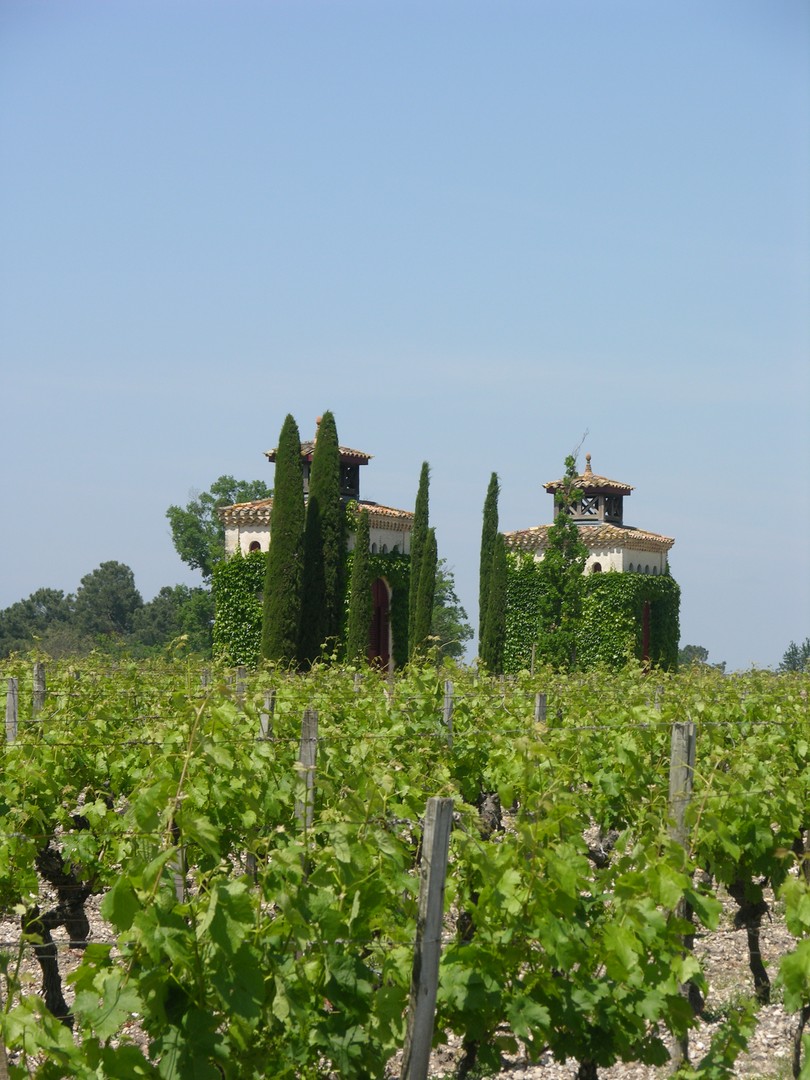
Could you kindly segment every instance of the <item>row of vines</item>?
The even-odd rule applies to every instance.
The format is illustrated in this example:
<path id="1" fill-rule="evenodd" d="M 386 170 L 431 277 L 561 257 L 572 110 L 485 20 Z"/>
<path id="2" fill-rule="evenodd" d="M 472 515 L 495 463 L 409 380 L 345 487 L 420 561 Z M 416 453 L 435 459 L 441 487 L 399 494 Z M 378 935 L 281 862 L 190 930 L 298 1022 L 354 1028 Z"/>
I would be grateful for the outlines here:
<path id="1" fill-rule="evenodd" d="M 687 941 L 718 925 L 720 891 L 734 898 L 750 947 L 754 996 L 719 1034 L 706 1061 L 684 1065 L 685 1075 L 725 1076 L 773 989 L 756 950 L 759 922 L 767 912 L 766 887 L 783 903 L 796 946 L 781 962 L 778 991 L 798 1022 L 810 1014 L 810 714 L 807 677 L 754 673 L 523 675 L 501 682 L 454 670 L 451 723 L 447 708 L 447 673 L 427 667 L 393 678 L 322 667 L 303 678 L 266 668 L 239 684 L 227 673 L 185 665 L 103 668 L 93 660 L 48 668 L 45 701 L 34 711 L 30 664 L 9 660 L 2 674 L 20 680 L 17 737 L 2 744 L 0 787 L 0 911 L 7 940 L 0 941 L 0 1077 L 144 1078 L 384 1077 L 403 1046 L 416 931 L 421 829 L 428 797 L 454 799 L 435 1031 L 437 1043 L 453 1036 L 461 1047 L 459 1070 L 497 1071 L 502 1054 L 521 1046 L 535 1059 L 546 1053 L 578 1062 L 581 1077 L 619 1061 L 664 1064 L 698 1019 L 707 984 Z M 671 833 L 668 783 L 671 727 L 686 720 L 697 725 L 697 753 L 684 848 Z M 307 779 L 298 763 L 302 713 L 315 710 L 319 723 L 312 814 L 300 814 Z M 107 934 L 93 933 L 86 908 L 98 900 Z M 798 1036 L 795 1072 L 810 1070 Z M 38 964 L 35 984 L 25 973 L 32 957 Z"/>

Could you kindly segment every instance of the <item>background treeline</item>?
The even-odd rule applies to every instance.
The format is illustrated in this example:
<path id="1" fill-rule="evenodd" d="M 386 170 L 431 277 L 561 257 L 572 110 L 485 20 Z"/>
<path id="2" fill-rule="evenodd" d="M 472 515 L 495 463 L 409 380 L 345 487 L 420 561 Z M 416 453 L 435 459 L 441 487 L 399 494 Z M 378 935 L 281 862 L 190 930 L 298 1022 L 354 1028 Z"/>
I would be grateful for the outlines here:
<path id="1" fill-rule="evenodd" d="M 153 600 L 145 602 L 136 586 L 133 571 L 123 563 L 109 560 L 83 577 L 75 593 L 67 594 L 60 590 L 41 588 L 25 599 L 0 612 L 0 657 L 35 648 L 54 658 L 86 655 L 94 650 L 116 653 L 125 652 L 136 657 L 159 654 L 173 642 L 181 641 L 193 655 L 210 656 L 214 607 L 213 597 L 209 588 L 180 585 L 164 586 Z"/>

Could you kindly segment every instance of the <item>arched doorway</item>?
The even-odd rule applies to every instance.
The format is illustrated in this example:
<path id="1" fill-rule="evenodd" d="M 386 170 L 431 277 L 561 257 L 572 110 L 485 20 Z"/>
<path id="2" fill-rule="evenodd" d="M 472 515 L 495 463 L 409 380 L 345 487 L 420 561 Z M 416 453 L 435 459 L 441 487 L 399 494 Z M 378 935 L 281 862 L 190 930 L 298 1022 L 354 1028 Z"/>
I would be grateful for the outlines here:
<path id="1" fill-rule="evenodd" d="M 390 592 L 387 582 L 382 578 L 376 578 L 372 584 L 372 615 L 368 655 L 369 661 L 384 669 L 388 668 L 390 660 Z"/>

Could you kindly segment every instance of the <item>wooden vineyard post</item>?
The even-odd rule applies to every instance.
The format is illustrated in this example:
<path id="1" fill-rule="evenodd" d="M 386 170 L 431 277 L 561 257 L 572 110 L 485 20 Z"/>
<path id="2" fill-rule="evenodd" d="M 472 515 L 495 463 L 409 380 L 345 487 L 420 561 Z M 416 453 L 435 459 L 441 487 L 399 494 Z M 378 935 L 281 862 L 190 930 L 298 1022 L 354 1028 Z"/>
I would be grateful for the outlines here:
<path id="1" fill-rule="evenodd" d="M 446 732 L 447 746 L 451 751 L 453 747 L 453 684 L 451 680 L 446 680 L 444 686 L 443 722 Z"/>
<path id="2" fill-rule="evenodd" d="M 426 1080 L 433 1035 L 441 946 L 443 907 L 453 803 L 451 798 L 430 798 L 427 803 L 423 834 L 419 901 L 407 1027 L 400 1080 Z"/>
<path id="3" fill-rule="evenodd" d="M 185 845 L 180 843 L 181 836 L 179 828 L 173 819 L 168 826 L 173 842 L 177 844 L 177 852 L 175 857 L 170 860 L 169 865 L 172 875 L 176 899 L 181 904 L 185 902 L 186 896 L 186 875 L 187 869 Z"/>
<path id="4" fill-rule="evenodd" d="M 44 707 L 46 696 L 46 686 L 45 665 L 40 661 L 34 662 L 33 674 L 32 715 L 32 719 L 41 712 Z"/>
<path id="5" fill-rule="evenodd" d="M 686 850 L 688 846 L 688 835 L 685 822 L 686 812 L 692 791 L 696 748 L 696 725 L 692 722 L 677 722 L 672 725 L 669 783 L 669 812 L 672 823 L 671 834 L 674 840 Z M 672 1063 L 676 1068 L 683 1062 L 688 1062 L 688 1032 L 676 1040 L 671 1056 Z M 691 922 L 692 914 L 687 902 L 680 900 L 676 913 L 679 917 Z M 693 990 L 688 983 L 680 988 L 683 995 L 692 1000 Z M 691 950 L 694 941 L 691 934 L 684 938 L 684 950 Z"/>
<path id="6" fill-rule="evenodd" d="M 304 797 L 295 802 L 295 816 L 300 825 L 306 830 L 310 829 L 313 821 L 314 807 L 315 770 L 317 754 L 318 722 L 317 711 L 308 707 L 303 715 L 300 745 L 299 750 L 298 767 L 301 773 L 304 786 Z"/>
<path id="7" fill-rule="evenodd" d="M 535 673 L 536 653 L 537 644 L 532 642 L 531 652 L 530 671 L 530 675 L 533 677 Z"/>
<path id="8" fill-rule="evenodd" d="M 275 708 L 276 690 L 266 691 L 264 698 L 264 711 L 260 714 L 259 723 L 259 740 L 269 740 L 273 735 L 272 720 Z"/>
<path id="9" fill-rule="evenodd" d="M 673 823 L 670 835 L 682 846 L 686 848 L 688 840 L 685 824 L 686 810 L 691 797 L 694 770 L 696 746 L 696 725 L 692 722 L 682 723 L 678 722 L 672 725 L 669 783 L 669 810 Z"/>
<path id="10" fill-rule="evenodd" d="M 235 688 L 236 702 L 239 708 L 243 708 L 246 692 L 247 680 L 246 669 L 244 665 L 237 666 Z"/>
<path id="11" fill-rule="evenodd" d="M 535 697 L 534 718 L 536 723 L 546 724 L 547 704 L 547 695 L 542 692 L 538 692 Z"/>
<path id="12" fill-rule="evenodd" d="M 5 722 L 6 740 L 8 744 L 14 743 L 17 739 L 18 717 L 18 678 L 9 676 L 8 681 L 6 704 Z"/>

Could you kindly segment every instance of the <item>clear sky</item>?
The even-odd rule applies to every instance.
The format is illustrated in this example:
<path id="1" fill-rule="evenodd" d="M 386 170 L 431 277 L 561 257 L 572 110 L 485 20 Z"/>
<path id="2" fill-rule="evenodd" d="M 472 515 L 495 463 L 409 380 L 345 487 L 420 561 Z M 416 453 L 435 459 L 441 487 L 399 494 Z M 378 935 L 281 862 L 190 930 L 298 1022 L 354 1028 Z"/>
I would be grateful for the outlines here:
<path id="1" fill-rule="evenodd" d="M 164 511 L 223 475 L 273 481 L 263 452 L 275 445 L 286 412 L 310 438 L 317 414 L 333 410 L 341 442 L 375 455 L 363 474 L 362 495 L 412 509 L 422 460 L 431 464 L 431 518 L 469 615 L 475 623 L 481 512 L 490 473 L 500 474 L 500 526 L 507 530 L 550 522 L 553 502 L 543 490 L 585 433 L 594 471 L 634 485 L 624 520 L 675 538 L 670 568 L 682 587 L 682 643 L 701 644 L 731 668 L 776 665 L 790 641 L 810 636 L 810 7 L 802 0 L 329 0 L 4 0 L 0 7 L 0 305 L 2 505 L 1 608 L 45 586 L 74 592 L 82 576 L 109 559 L 129 564 L 146 601 L 166 584 L 199 582 L 174 553 Z"/>

